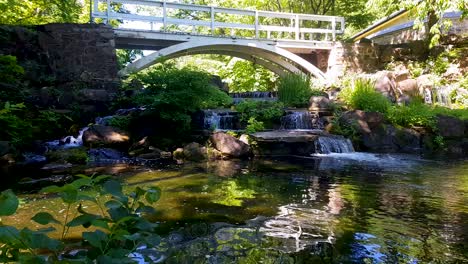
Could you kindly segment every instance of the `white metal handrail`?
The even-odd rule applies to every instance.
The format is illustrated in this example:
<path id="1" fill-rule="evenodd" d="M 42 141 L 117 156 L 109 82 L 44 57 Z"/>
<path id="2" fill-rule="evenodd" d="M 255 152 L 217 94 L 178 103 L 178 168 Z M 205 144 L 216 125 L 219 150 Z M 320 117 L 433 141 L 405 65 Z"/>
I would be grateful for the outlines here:
<path id="1" fill-rule="evenodd" d="M 194 33 L 196 26 L 205 28 L 209 30 L 209 35 L 217 35 L 216 29 L 230 29 L 232 35 L 235 30 L 248 30 L 255 34 L 252 37 L 259 39 L 263 35 L 267 36 L 262 38 L 272 39 L 272 33 L 275 33 L 278 40 L 283 33 L 292 34 L 293 40 L 302 41 L 313 40 L 313 34 L 325 34 L 325 39 L 328 39 L 328 35 L 332 34 L 332 40 L 336 41 L 336 35 L 344 32 L 344 17 L 277 12 L 254 10 L 249 10 L 179 3 L 163 1 L 141 0 L 93 0 L 92 11 L 92 19 L 102 19 L 106 24 L 113 20 L 126 21 L 136 21 L 150 23 L 150 29 L 153 30 L 156 23 L 158 30 L 170 32 L 177 31 L 170 25 L 191 27 Z M 137 12 L 133 13 L 122 13 L 116 12 L 111 8 L 115 4 L 128 4 L 140 7 L 152 7 L 158 8 L 159 15 L 142 15 Z M 208 20 L 197 19 L 179 18 L 171 16 L 170 12 L 178 11 L 206 12 L 209 16 Z M 217 14 L 232 15 L 237 15 L 250 17 L 251 23 L 226 22 L 217 20 Z M 286 20 L 287 25 L 275 25 L 270 21 L 274 19 Z M 308 33 L 309 39 L 305 38 Z M 320 23 L 323 27 L 319 27 Z"/>

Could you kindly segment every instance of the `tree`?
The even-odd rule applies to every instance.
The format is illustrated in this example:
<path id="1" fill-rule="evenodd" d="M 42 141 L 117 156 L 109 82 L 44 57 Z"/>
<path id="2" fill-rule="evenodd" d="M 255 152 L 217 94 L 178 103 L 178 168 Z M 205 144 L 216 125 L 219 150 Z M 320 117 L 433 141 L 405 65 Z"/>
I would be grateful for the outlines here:
<path id="1" fill-rule="evenodd" d="M 386 10 L 391 11 L 403 9 L 409 10 L 411 16 L 415 18 L 415 28 L 420 29 L 425 27 L 427 35 L 427 40 L 430 48 L 437 45 L 444 30 L 448 29 L 451 25 L 451 21 L 447 20 L 443 18 L 444 13 L 449 10 L 460 10 L 462 13 L 462 18 L 466 17 L 468 10 L 468 2 L 465 0 L 422 0 L 418 1 L 412 0 L 397 1 L 389 0 L 370 0 L 368 4 L 375 9 Z"/>
<path id="2" fill-rule="evenodd" d="M 69 0 L 65 1 L 61 0 L 0 0 L 0 24 L 31 25 L 51 23 L 65 23 L 78 22 L 84 18 L 83 14 L 88 8 L 89 0 L 84 1 L 82 2 L 78 0 Z"/>

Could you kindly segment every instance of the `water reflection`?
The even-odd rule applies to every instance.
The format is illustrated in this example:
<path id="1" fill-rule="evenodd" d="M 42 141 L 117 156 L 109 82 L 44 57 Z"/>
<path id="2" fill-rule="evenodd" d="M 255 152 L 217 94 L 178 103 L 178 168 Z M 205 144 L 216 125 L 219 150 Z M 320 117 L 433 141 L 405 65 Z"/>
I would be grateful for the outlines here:
<path id="1" fill-rule="evenodd" d="M 159 249 L 141 249 L 168 263 L 255 263 L 259 261 L 281 263 L 459 263 L 468 262 L 468 163 L 464 161 L 450 162 L 430 161 L 411 156 L 362 154 L 365 158 L 351 157 L 313 157 L 306 159 L 239 161 L 223 161 L 212 163 L 187 165 L 175 170 L 158 171 L 144 168 L 139 172 L 126 177 L 129 185 L 159 185 L 163 190 L 163 195 L 157 206 L 158 213 L 152 217 L 154 221 L 160 222 L 159 232 L 165 236 Z M 35 208 L 55 206 L 53 210 L 60 211 L 60 206 L 57 201 L 38 200 L 27 203 L 26 208 Z M 36 213 L 22 209 L 16 220 L 29 218 Z"/>

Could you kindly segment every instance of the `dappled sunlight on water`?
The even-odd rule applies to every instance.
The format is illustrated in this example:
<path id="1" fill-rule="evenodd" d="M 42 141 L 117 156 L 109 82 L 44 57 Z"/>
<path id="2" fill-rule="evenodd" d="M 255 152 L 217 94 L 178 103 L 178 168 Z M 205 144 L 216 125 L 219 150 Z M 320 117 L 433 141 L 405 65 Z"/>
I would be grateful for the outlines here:
<path id="1" fill-rule="evenodd" d="M 254 263 L 258 260 L 279 259 L 309 262 L 404 263 L 453 262 L 468 262 L 468 163 L 464 161 L 449 162 L 424 160 L 416 157 L 363 154 L 363 157 L 313 157 L 306 159 L 239 161 L 225 161 L 197 164 L 188 164 L 176 169 L 158 170 L 145 167 L 120 177 L 128 183 L 128 187 L 156 185 L 162 189 L 162 197 L 156 205 L 157 213 L 150 218 L 160 224 L 159 232 L 164 236 L 163 243 L 154 251 L 169 262 L 182 263 L 192 263 L 196 261 L 219 263 L 243 262 Z M 20 226 L 37 227 L 27 220 L 39 210 L 44 210 L 60 216 L 66 208 L 58 199 L 36 195 L 24 195 L 22 206 L 17 216 L 3 220 Z M 79 236 L 80 229 L 70 230 L 71 236 Z M 88 206 L 86 210 L 98 210 Z"/>

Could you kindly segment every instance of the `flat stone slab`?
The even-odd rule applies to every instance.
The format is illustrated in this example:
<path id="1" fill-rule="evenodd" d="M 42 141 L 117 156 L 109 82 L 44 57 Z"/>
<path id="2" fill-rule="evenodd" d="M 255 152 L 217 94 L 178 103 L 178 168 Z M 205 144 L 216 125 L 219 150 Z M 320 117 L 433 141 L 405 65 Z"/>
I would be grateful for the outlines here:
<path id="1" fill-rule="evenodd" d="M 258 132 L 251 135 L 256 141 L 271 142 L 286 142 L 290 143 L 299 142 L 312 142 L 316 140 L 320 136 L 332 136 L 326 132 L 322 130 L 276 130 L 274 131 Z"/>

